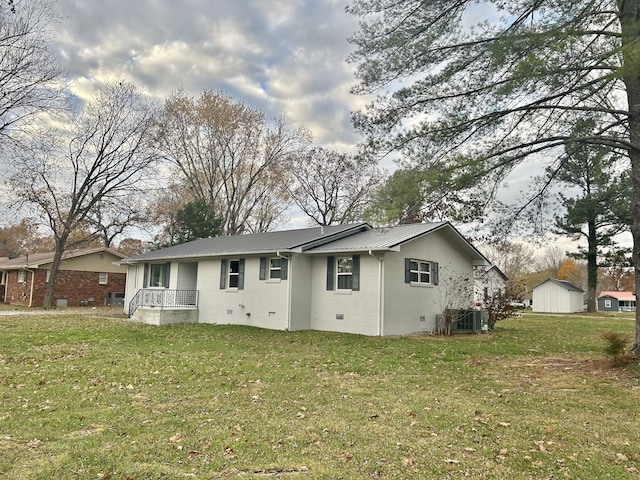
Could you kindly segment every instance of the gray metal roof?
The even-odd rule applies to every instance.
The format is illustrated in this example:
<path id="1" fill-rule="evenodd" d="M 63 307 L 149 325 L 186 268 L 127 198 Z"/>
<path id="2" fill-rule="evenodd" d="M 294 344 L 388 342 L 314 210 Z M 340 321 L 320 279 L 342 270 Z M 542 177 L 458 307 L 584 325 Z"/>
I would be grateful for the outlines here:
<path id="1" fill-rule="evenodd" d="M 550 279 L 548 279 L 533 287 L 534 290 L 545 283 L 550 282 L 554 283 L 570 291 L 574 291 L 582 293 L 585 291 L 567 281 L 563 280 L 548 278 Z"/>
<path id="2" fill-rule="evenodd" d="M 422 236 L 439 231 L 450 241 L 467 254 L 471 259 L 476 260 L 483 264 L 489 264 L 489 261 L 448 222 L 437 222 L 435 223 L 427 223 L 400 225 L 394 227 L 364 231 L 308 250 L 309 253 L 336 253 L 352 251 L 397 251 L 401 245 Z"/>
<path id="3" fill-rule="evenodd" d="M 440 222 L 436 223 L 425 223 L 400 225 L 389 228 L 381 228 L 364 231 L 308 250 L 313 253 L 344 252 L 348 251 L 389 250 L 397 249 L 398 246 L 417 237 L 421 236 L 436 230 L 447 224 L 446 222 Z"/>
<path id="4" fill-rule="evenodd" d="M 294 251 L 302 251 L 323 243 L 370 228 L 366 223 L 352 224 L 260 233 L 217 237 L 202 239 L 146 253 L 125 259 L 120 263 L 136 263 L 140 262 L 187 258 L 200 258 L 246 254 L 255 254 Z"/>

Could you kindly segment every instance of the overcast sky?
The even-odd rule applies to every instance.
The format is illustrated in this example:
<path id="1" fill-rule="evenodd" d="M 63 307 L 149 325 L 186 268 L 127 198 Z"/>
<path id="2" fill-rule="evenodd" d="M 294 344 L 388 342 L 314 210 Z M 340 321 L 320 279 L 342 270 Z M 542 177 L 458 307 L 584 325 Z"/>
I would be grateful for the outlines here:
<path id="1" fill-rule="evenodd" d="M 106 80 L 128 80 L 149 94 L 165 99 L 174 89 L 181 88 L 196 96 L 205 89 L 220 90 L 274 117 L 282 113 L 291 125 L 300 125 L 310 130 L 315 144 L 342 151 L 351 151 L 361 139 L 352 126 L 350 112 L 364 106 L 370 99 L 350 94 L 349 89 L 355 83 L 354 66 L 345 61 L 352 48 L 347 39 L 358 29 L 358 19 L 344 12 L 347 0 L 56 0 L 62 20 L 56 27 L 56 39 L 61 60 L 71 82 L 72 93 L 86 100 L 97 84 Z M 531 175 L 519 173 L 510 179 L 511 194 L 501 193 L 502 200 L 516 197 L 519 190 L 526 189 Z M 465 20 L 471 22 L 497 15 L 485 5 L 475 6 Z M 294 219 L 289 226 L 301 226 L 305 219 Z"/>
<path id="2" fill-rule="evenodd" d="M 338 0 L 80 0 L 58 0 L 58 10 L 62 17 L 56 37 L 61 59 L 70 79 L 73 93 L 87 99 L 97 83 L 107 80 L 128 80 L 147 92 L 164 99 L 179 86 L 195 96 L 205 89 L 220 90 L 265 112 L 271 117 L 284 113 L 289 123 L 306 127 L 314 135 L 314 143 L 339 150 L 349 150 L 360 140 L 351 125 L 350 112 L 365 104 L 366 99 L 349 94 L 349 87 L 355 83 L 352 66 L 345 62 L 351 47 L 346 39 L 357 29 L 357 19 L 344 12 L 347 1 Z"/>

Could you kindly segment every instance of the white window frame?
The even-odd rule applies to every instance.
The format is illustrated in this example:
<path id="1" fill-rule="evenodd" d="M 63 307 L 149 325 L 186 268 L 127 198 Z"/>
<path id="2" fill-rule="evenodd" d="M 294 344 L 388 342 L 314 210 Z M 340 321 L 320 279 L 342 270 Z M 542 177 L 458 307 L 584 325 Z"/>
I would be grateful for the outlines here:
<path id="1" fill-rule="evenodd" d="M 169 273 L 169 267 L 167 263 L 150 263 L 149 266 L 148 285 L 145 286 L 145 288 L 164 288 L 165 282 L 165 278 Z M 157 277 L 157 282 L 154 281 L 154 277 Z"/>
<path id="2" fill-rule="evenodd" d="M 281 280 L 282 276 L 282 265 L 283 259 L 280 257 L 270 257 L 269 260 L 269 280 Z"/>
<path id="3" fill-rule="evenodd" d="M 240 259 L 228 259 L 227 276 L 227 289 L 234 290 L 238 290 L 240 275 Z M 237 268 L 233 272 L 233 265 L 235 264 Z M 232 285 L 232 277 L 234 280 L 235 285 Z"/>
<path id="4" fill-rule="evenodd" d="M 98 283 L 101 285 L 107 285 L 108 283 L 108 272 L 99 272 L 99 273 Z"/>
<path id="5" fill-rule="evenodd" d="M 606 308 L 610 308 L 612 307 L 612 303 L 611 299 L 605 299 L 604 302 L 604 307 Z"/>
<path id="6" fill-rule="evenodd" d="M 433 265 L 431 261 L 420 260 L 411 258 L 410 261 L 410 272 L 411 284 L 420 285 L 433 285 Z"/>
<path id="7" fill-rule="evenodd" d="M 27 272 L 24 270 L 18 270 L 17 273 L 17 283 L 26 283 L 27 281 Z"/>
<path id="8" fill-rule="evenodd" d="M 336 257 L 336 290 L 349 291 L 353 290 L 353 259 L 352 255 L 347 257 Z M 341 286 L 341 280 L 343 280 L 348 286 Z"/>

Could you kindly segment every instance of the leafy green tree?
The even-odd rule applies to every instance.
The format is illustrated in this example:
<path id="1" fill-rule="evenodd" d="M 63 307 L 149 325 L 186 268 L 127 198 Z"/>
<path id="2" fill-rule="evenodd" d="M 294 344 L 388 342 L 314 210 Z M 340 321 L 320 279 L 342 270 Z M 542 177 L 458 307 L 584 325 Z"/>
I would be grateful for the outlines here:
<path id="1" fill-rule="evenodd" d="M 387 225 L 413 223 L 451 219 L 462 221 L 468 220 L 480 214 L 481 202 L 472 197 L 463 195 L 458 192 L 452 192 L 442 188 L 441 179 L 438 175 L 418 167 L 408 167 L 395 170 L 375 191 L 371 203 L 365 213 L 365 218 L 372 223 L 379 225 Z"/>
<path id="2" fill-rule="evenodd" d="M 602 249 L 615 246 L 614 236 L 628 229 L 631 222 L 630 204 L 629 200 L 632 195 L 628 172 L 620 169 L 618 162 L 611 158 L 610 148 L 601 145 L 579 144 L 572 144 L 565 147 L 565 155 L 557 174 L 557 179 L 570 188 L 578 188 L 577 195 L 560 194 L 561 203 L 566 209 L 566 214 L 556 217 L 556 225 L 558 233 L 567 235 L 576 240 L 583 239 L 587 240 L 587 248 L 579 250 L 575 257 L 587 259 L 587 311 L 596 312 L 596 293 L 598 278 L 598 256 L 602 253 Z M 594 131 L 595 125 L 589 120 L 580 120 L 575 128 L 575 132 Z"/>
<path id="3" fill-rule="evenodd" d="M 400 152 L 424 168 L 446 173 L 450 190 L 469 189 L 484 190 L 486 199 L 491 199 L 497 185 L 518 165 L 524 162 L 553 163 L 565 145 L 584 144 L 603 145 L 630 159 L 630 177 L 633 190 L 631 231 L 633 236 L 636 290 L 640 291 L 640 30 L 640 0 L 493 0 L 481 3 L 491 14 L 474 22 L 473 14 L 479 12 L 477 0 L 355 0 L 348 10 L 361 18 L 360 30 L 350 39 L 357 47 L 350 59 L 357 64 L 358 85 L 355 92 L 376 94 L 376 99 L 366 110 L 355 115 L 355 124 L 368 136 L 370 149 Z M 577 138 L 571 130 L 577 119 L 587 113 L 596 121 L 596 131 Z M 636 340 L 633 353 L 640 354 L 640 309 L 636 315 Z"/>
<path id="4" fill-rule="evenodd" d="M 217 216 L 208 204 L 203 199 L 197 199 L 187 203 L 176 211 L 174 221 L 174 227 L 171 238 L 171 245 L 175 245 L 203 238 L 213 237 L 221 233 L 223 223 L 223 219 Z"/>

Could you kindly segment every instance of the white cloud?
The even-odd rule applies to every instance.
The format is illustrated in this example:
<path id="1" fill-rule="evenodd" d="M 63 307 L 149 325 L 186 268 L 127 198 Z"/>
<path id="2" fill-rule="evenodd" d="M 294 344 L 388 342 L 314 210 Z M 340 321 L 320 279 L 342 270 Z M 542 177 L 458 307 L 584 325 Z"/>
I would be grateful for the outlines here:
<path id="1" fill-rule="evenodd" d="M 262 110 L 269 116 L 284 114 L 291 124 L 301 125 L 312 131 L 315 142 L 332 148 L 351 149 L 360 139 L 351 125 L 350 112 L 364 105 L 364 99 L 350 94 L 349 89 L 355 82 L 352 66 L 345 62 L 351 48 L 347 39 L 357 27 L 357 19 L 345 13 L 346 0 L 240 0 L 232 2 L 220 0 L 149 1 L 105 0 L 98 2 L 86 0 L 59 0 L 59 10 L 65 19 L 59 24 L 58 41 L 61 59 L 67 69 L 73 94 L 82 99 L 88 98 L 96 84 L 109 80 L 128 80 L 147 92 L 163 99 L 179 86 L 195 96 L 205 89 L 219 90 Z"/>

